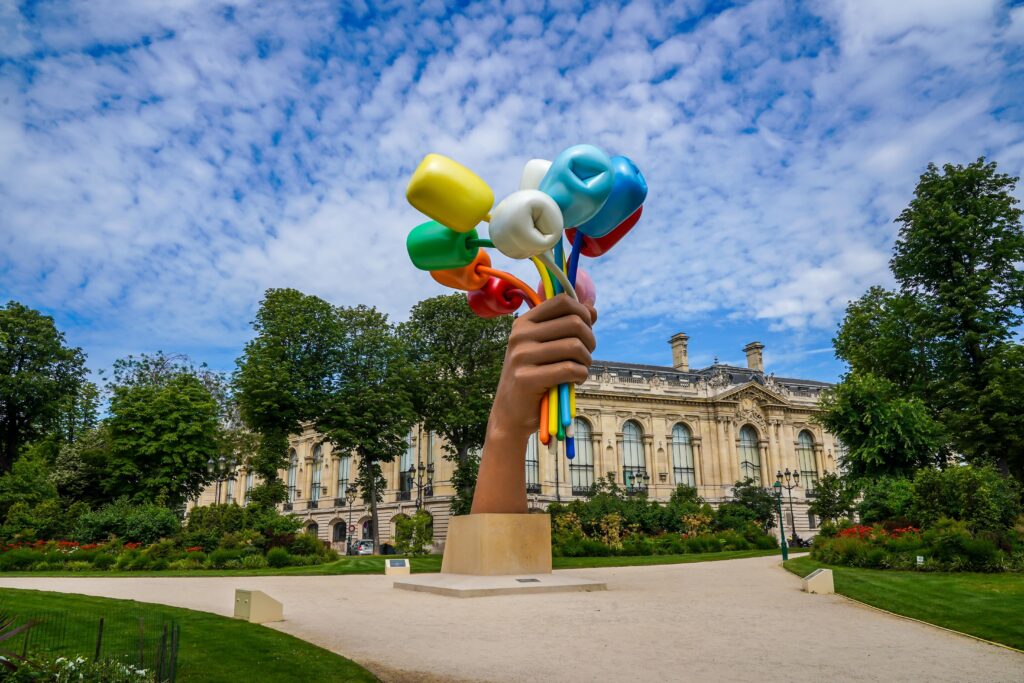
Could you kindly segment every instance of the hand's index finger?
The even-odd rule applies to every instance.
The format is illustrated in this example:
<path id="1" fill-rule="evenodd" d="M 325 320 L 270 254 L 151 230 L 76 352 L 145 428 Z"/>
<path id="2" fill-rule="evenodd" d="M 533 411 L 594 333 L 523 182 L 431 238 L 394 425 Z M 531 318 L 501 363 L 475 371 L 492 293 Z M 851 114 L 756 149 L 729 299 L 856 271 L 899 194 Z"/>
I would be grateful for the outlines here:
<path id="1" fill-rule="evenodd" d="M 590 312 L 587 307 L 563 293 L 556 296 L 544 302 L 527 313 L 523 317 L 536 323 L 554 319 L 568 315 L 577 315 L 589 325 L 592 324 Z"/>

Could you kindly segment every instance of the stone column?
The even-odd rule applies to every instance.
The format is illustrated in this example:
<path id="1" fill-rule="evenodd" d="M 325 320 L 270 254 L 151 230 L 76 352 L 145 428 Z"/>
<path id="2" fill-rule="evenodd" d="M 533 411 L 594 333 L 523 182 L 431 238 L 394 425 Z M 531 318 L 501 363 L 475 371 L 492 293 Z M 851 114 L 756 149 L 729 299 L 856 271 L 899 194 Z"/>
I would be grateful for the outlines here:
<path id="1" fill-rule="evenodd" d="M 692 446 L 693 450 L 695 474 L 695 481 L 698 488 L 703 486 L 707 483 L 707 478 L 705 474 L 702 447 L 702 438 L 699 436 L 691 435 Z"/>
<path id="2" fill-rule="evenodd" d="M 619 484 L 625 486 L 624 473 L 623 469 L 624 465 L 624 455 L 623 434 L 620 430 L 616 432 L 614 458 L 615 460 L 609 469 L 616 472 L 615 479 Z"/>
<path id="3" fill-rule="evenodd" d="M 716 417 L 716 429 L 717 453 L 713 456 L 716 461 L 717 468 L 716 487 L 718 490 L 716 496 L 722 495 L 722 487 L 728 485 L 729 467 L 726 461 L 731 451 L 727 442 L 727 437 L 724 423 L 726 418 L 720 417 Z"/>
<path id="4" fill-rule="evenodd" d="M 312 451 L 308 444 L 304 443 L 296 446 L 296 452 L 299 459 L 303 465 L 301 493 L 302 493 L 302 499 L 306 504 L 307 508 L 311 497 L 311 492 L 313 468 L 313 464 Z M 305 451 L 305 455 L 299 454 L 300 450 Z"/>
<path id="5" fill-rule="evenodd" d="M 592 430 L 591 435 L 591 440 L 592 458 L 594 481 L 605 476 L 606 472 L 604 468 L 604 462 L 605 458 L 602 440 L 603 432 Z"/>
<path id="6" fill-rule="evenodd" d="M 769 453 L 769 441 L 766 439 L 761 439 L 758 443 L 760 458 L 760 464 L 761 482 L 762 486 L 770 485 L 773 480 L 773 474 L 770 470 Z"/>

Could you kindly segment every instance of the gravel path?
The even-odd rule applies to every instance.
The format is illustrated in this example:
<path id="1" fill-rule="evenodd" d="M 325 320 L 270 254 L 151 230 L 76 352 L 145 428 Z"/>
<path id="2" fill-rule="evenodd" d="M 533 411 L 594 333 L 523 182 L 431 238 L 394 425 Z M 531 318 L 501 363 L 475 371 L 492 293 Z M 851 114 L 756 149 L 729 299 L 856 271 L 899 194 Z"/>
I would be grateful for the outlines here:
<path id="1" fill-rule="evenodd" d="M 740 681 L 1024 681 L 1024 655 L 866 608 L 840 597 L 802 594 L 799 579 L 781 569 L 775 557 L 678 565 L 580 570 L 571 573 L 608 582 L 608 592 L 507 596 L 461 599 L 391 589 L 392 580 L 383 576 L 155 578 L 34 578 L 0 577 L 0 585 L 141 600 L 231 615 L 234 588 L 259 589 L 284 602 L 286 621 L 272 626 L 356 660 L 386 681 L 443 682 Z"/>

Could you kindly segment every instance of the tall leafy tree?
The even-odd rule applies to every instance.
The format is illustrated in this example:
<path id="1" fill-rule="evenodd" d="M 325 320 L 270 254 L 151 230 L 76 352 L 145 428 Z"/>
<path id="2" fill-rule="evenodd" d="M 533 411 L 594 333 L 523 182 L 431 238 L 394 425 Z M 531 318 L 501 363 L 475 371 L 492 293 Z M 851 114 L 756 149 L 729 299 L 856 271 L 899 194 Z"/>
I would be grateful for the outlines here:
<path id="1" fill-rule="evenodd" d="M 334 351 L 329 379 L 329 396 L 318 423 L 318 428 L 339 451 L 354 451 L 358 457 L 359 471 L 357 479 L 365 501 L 370 505 L 375 553 L 379 548 L 378 504 L 381 499 L 381 464 L 391 462 L 407 448 L 406 438 L 415 416 L 410 388 L 412 378 L 406 345 L 386 316 L 373 308 L 359 306 L 352 308 L 339 308 L 336 312 L 340 330 L 340 342 Z"/>
<path id="2" fill-rule="evenodd" d="M 218 455 L 219 422 L 220 410 L 214 395 L 189 364 L 169 361 L 163 354 L 128 360 L 116 367 L 115 382 L 111 385 L 110 416 L 106 423 L 108 450 L 106 471 L 103 483 L 104 493 L 110 498 L 126 497 L 135 502 L 156 502 L 175 509 L 196 496 L 209 481 L 207 462 Z M 160 372 L 148 372 L 154 366 L 160 367 Z"/>
<path id="3" fill-rule="evenodd" d="M 284 501 L 288 492 L 277 471 L 287 466 L 289 435 L 300 431 L 304 423 L 316 421 L 322 412 L 329 386 L 330 368 L 338 348 L 339 320 L 335 308 L 318 297 L 303 294 L 295 289 L 272 289 L 267 291 L 252 326 L 257 334 L 246 346 L 242 357 L 238 359 L 233 385 L 238 407 L 243 420 L 259 437 L 259 445 L 250 462 L 261 481 L 251 493 L 251 500 L 256 504 L 271 506 Z"/>
<path id="4" fill-rule="evenodd" d="M 997 172 L 996 165 L 981 158 L 969 165 L 929 166 L 919 180 L 913 200 L 896 220 L 901 226 L 890 267 L 900 287 L 895 291 L 873 288 L 850 306 L 834 342 L 838 356 L 849 363 L 851 372 L 837 388 L 835 400 L 826 401 L 824 420 L 849 446 L 853 471 L 907 473 L 910 466 L 934 460 L 922 452 L 934 449 L 944 459 L 955 453 L 973 462 L 996 464 L 1002 472 L 1024 478 L 1024 421 L 1018 381 L 1024 374 L 1024 354 L 1017 334 L 1024 319 L 1024 230 L 1013 192 L 1017 179 Z M 850 411 L 855 404 L 866 413 Z"/>
<path id="5" fill-rule="evenodd" d="M 482 448 L 491 407 L 501 371 L 513 320 L 508 316 L 486 319 L 474 314 L 461 293 L 425 299 L 413 307 L 409 321 L 401 326 L 402 335 L 407 340 L 416 378 L 414 397 L 416 411 L 425 429 L 445 437 L 446 458 L 457 464 L 452 483 L 457 484 L 457 494 L 452 503 L 453 514 L 468 514 L 471 503 L 478 464 L 477 452 Z"/>
<path id="6" fill-rule="evenodd" d="M 80 349 L 66 345 L 63 333 L 57 329 L 52 318 L 14 301 L 0 308 L 0 473 L 9 471 L 21 448 L 30 440 L 43 435 L 55 427 L 63 407 L 70 398 L 75 396 L 85 377 L 85 357 Z"/>
<path id="7" fill-rule="evenodd" d="M 999 372 L 1020 372 L 1014 332 L 1024 320 L 1024 233 L 1018 201 L 1013 194 L 1018 179 L 996 171 L 996 164 L 982 158 L 966 166 L 946 164 L 941 171 L 932 163 L 921 177 L 910 205 L 898 217 L 901 228 L 891 266 L 902 290 L 920 301 L 919 313 L 915 318 L 921 339 L 928 340 L 937 380 L 930 397 L 946 426 L 954 447 L 975 460 L 995 462 L 1004 472 L 1024 476 L 1024 453 L 1018 447 L 1023 435 L 1000 418 L 1012 409 L 1013 399 L 1000 400 L 992 386 Z M 995 422 L 1002 422 L 1002 429 L 994 429 Z"/>

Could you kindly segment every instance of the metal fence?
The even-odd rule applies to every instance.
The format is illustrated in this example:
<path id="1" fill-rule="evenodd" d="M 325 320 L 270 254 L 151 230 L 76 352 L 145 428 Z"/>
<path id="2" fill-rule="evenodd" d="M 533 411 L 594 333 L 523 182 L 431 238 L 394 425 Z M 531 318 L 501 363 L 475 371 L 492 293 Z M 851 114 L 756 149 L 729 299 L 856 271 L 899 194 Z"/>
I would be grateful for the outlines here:
<path id="1" fill-rule="evenodd" d="M 42 609 L 30 612 L 10 610 L 0 601 L 0 614 L 8 614 L 14 617 L 16 626 L 29 622 L 33 625 L 16 637 L 4 642 L 4 649 L 28 657 L 40 657 L 53 658 L 62 656 L 71 659 L 82 656 L 95 660 L 114 660 L 148 670 L 154 683 L 174 683 L 176 676 L 180 629 L 176 623 L 144 608 L 131 605 L 89 613 Z"/>

